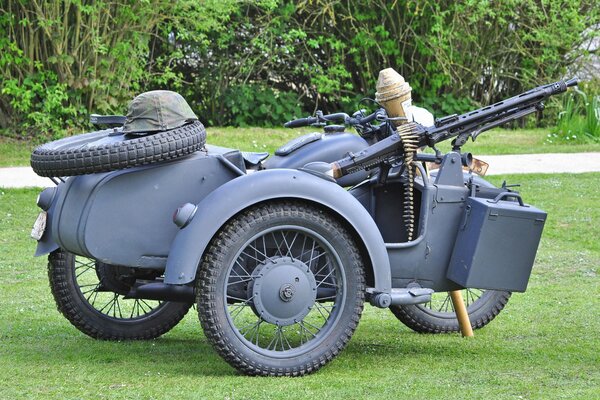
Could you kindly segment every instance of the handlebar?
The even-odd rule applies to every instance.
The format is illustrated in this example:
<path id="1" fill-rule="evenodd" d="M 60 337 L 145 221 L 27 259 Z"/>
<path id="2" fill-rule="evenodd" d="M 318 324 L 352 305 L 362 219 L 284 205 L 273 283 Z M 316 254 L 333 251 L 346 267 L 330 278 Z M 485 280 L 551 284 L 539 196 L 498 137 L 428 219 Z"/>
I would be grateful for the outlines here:
<path id="1" fill-rule="evenodd" d="M 112 125 L 121 126 L 125 124 L 126 120 L 126 116 L 112 115 L 106 115 L 90 114 L 90 123 L 94 125 Z"/>
<path id="2" fill-rule="evenodd" d="M 294 128 L 318 124 L 323 124 L 327 122 L 342 122 L 345 124 L 350 126 L 367 124 L 375 120 L 381 115 L 386 115 L 384 109 L 378 109 L 377 111 L 363 118 L 359 118 L 351 117 L 347 114 L 342 112 L 325 115 L 319 110 L 314 117 L 307 117 L 293 120 L 285 123 L 283 127 L 290 128 Z"/>

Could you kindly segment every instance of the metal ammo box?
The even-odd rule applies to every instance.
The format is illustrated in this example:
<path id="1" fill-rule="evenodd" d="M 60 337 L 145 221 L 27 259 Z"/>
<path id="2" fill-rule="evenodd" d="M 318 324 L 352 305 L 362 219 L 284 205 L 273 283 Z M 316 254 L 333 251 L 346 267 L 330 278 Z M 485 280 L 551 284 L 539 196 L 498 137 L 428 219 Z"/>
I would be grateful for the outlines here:
<path id="1" fill-rule="evenodd" d="M 468 197 L 447 273 L 449 279 L 465 287 L 474 288 L 504 290 L 522 292 L 526 289 L 547 214 L 541 210 L 524 204 L 518 194 L 505 192 L 492 199 Z M 519 202 L 502 200 L 513 196 Z"/>

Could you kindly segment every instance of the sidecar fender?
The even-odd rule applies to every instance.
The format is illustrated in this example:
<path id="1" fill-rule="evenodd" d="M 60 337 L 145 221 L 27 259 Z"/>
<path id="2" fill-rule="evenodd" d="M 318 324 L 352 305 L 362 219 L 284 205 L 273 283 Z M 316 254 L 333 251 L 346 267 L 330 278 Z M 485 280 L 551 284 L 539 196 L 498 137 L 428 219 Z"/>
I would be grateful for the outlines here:
<path id="1" fill-rule="evenodd" d="M 224 184 L 203 199 L 197 206 L 197 210 L 191 222 L 178 232 L 172 244 L 167 261 L 165 273 L 165 284 L 186 284 L 195 280 L 196 272 L 206 248 L 213 237 L 227 221 L 241 211 L 260 202 L 277 199 L 300 199 L 315 203 L 330 210 L 345 220 L 354 232 L 357 239 L 361 240 L 369 256 L 373 274 L 374 285 L 376 292 L 389 292 L 391 288 L 391 276 L 389 260 L 384 241 L 373 219 L 363 206 L 348 192 L 336 184 L 304 172 L 290 169 L 276 169 L 261 171 L 239 177 Z"/>

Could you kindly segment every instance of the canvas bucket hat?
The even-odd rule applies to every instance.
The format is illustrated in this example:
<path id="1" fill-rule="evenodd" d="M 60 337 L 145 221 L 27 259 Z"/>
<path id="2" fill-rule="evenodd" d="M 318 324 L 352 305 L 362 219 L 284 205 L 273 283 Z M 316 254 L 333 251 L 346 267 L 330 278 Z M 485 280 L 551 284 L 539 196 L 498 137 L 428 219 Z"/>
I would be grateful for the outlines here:
<path id="1" fill-rule="evenodd" d="M 127 134 L 139 135 L 141 136 L 145 134 L 171 130 L 182 126 L 190 122 L 198 120 L 198 118 L 192 110 L 184 98 L 176 92 L 164 90 L 156 90 L 143 93 L 135 97 L 130 103 L 126 117 L 126 121 L 123 127 L 123 132 Z"/>

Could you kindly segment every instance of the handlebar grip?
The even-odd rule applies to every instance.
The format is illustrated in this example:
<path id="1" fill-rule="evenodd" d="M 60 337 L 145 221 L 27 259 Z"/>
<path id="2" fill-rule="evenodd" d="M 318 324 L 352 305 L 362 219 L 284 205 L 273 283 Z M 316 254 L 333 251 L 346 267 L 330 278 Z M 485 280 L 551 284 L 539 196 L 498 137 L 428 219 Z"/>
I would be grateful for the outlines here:
<path id="1" fill-rule="evenodd" d="M 106 115 L 90 114 L 90 123 L 96 125 L 124 125 L 126 121 L 126 116 L 112 115 Z"/>
<path id="2" fill-rule="evenodd" d="M 290 128 L 294 128 L 298 127 L 307 126 L 317 122 L 317 118 L 315 117 L 305 117 L 307 118 L 302 118 L 286 122 L 283 127 Z"/>

